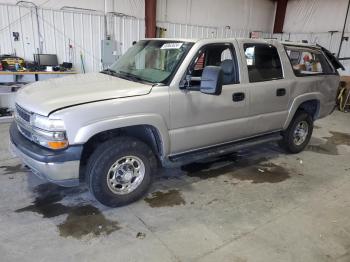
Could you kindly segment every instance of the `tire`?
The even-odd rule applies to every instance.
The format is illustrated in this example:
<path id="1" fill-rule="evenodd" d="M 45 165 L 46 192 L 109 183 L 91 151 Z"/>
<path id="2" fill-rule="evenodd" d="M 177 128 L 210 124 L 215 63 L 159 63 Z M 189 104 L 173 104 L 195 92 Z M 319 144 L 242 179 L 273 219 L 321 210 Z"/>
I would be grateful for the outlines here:
<path id="1" fill-rule="evenodd" d="M 100 145 L 93 153 L 90 157 L 87 166 L 87 183 L 90 191 L 97 200 L 104 205 L 111 207 L 116 207 L 126 205 L 140 199 L 148 190 L 152 182 L 153 173 L 156 166 L 156 159 L 151 149 L 144 143 L 137 139 L 129 137 L 119 137 L 107 141 Z"/>
<path id="2" fill-rule="evenodd" d="M 313 129 L 313 120 L 311 116 L 306 112 L 300 109 L 295 115 L 288 128 L 282 133 L 283 139 L 279 144 L 283 148 L 289 152 L 295 154 L 303 151 L 309 142 L 312 135 Z M 305 125 L 307 130 L 305 132 Z"/>

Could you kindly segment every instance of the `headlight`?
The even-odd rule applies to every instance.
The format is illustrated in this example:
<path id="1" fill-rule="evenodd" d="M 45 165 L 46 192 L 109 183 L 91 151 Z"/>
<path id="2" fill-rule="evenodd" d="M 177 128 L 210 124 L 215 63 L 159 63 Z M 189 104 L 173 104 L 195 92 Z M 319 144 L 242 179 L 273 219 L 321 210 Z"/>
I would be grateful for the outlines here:
<path id="1" fill-rule="evenodd" d="M 35 114 L 34 113 L 31 117 L 31 125 L 38 128 L 49 131 L 64 131 L 65 129 L 64 123 L 62 120 L 56 119 L 50 119 L 47 117 L 42 116 Z"/>
<path id="2" fill-rule="evenodd" d="M 33 130 L 32 137 L 33 141 L 45 147 L 56 150 L 65 148 L 69 145 L 66 136 L 65 128 L 63 120 L 55 119 L 50 119 L 46 117 L 34 114 L 31 117 L 30 122 Z"/>

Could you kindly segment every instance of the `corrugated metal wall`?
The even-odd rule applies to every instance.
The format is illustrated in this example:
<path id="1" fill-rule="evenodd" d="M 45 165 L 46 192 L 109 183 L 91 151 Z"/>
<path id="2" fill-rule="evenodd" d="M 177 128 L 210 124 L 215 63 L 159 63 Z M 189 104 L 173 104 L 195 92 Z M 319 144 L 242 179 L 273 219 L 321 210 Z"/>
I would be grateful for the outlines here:
<path id="1" fill-rule="evenodd" d="M 179 24 L 166 22 L 162 22 L 158 21 L 157 24 L 158 27 L 165 28 L 166 30 L 164 37 L 173 38 L 187 38 L 191 39 L 202 38 L 213 38 L 217 37 L 217 28 L 215 27 L 211 27 L 195 25 Z"/>
<path id="2" fill-rule="evenodd" d="M 115 40 L 119 43 L 120 47 L 120 52 L 123 53 L 131 46 L 133 41 L 137 41 L 145 37 L 145 22 L 143 19 L 139 19 L 127 17 L 110 16 L 108 19 L 107 25 L 110 33 Z"/>
<path id="3" fill-rule="evenodd" d="M 105 38 L 105 29 L 107 25 L 108 34 L 118 42 L 118 51 L 123 54 L 132 44 L 132 42 L 144 38 L 145 32 L 145 21 L 142 19 L 109 15 L 106 20 L 103 14 L 45 9 L 38 8 L 38 19 L 36 17 L 35 9 L 31 8 L 12 5 L 0 4 L 0 54 L 7 54 L 15 53 L 29 61 L 33 60 L 33 54 L 38 52 L 38 48 L 42 48 L 42 53 L 57 54 L 60 62 L 72 62 L 77 70 L 81 71 L 81 56 L 82 54 L 86 72 L 101 71 L 101 40 Z M 213 27 L 163 22 L 156 22 L 159 27 L 166 28 L 165 37 L 176 38 L 218 38 L 241 37 L 249 37 L 249 30 L 234 30 L 229 28 Z M 18 41 L 13 41 L 12 32 L 19 32 L 20 36 Z M 270 37 L 270 33 L 261 33 L 261 37 Z M 38 35 L 38 20 L 39 26 L 40 36 Z"/>
<path id="4" fill-rule="evenodd" d="M 100 57 L 101 41 L 104 37 L 104 18 L 100 15 L 78 13 L 47 10 L 41 10 L 39 17 L 39 21 L 42 28 L 43 46 L 43 53 L 52 53 L 58 55 L 60 62 L 66 61 L 74 63 L 75 68 L 81 68 L 81 56 L 82 54 L 86 71 L 96 71 L 100 69 Z"/>
<path id="5" fill-rule="evenodd" d="M 30 8 L 17 6 L 0 4 L 0 53 L 5 54 L 15 53 L 19 56 L 29 60 L 33 60 L 33 54 L 38 52 L 38 48 L 42 45 L 42 53 L 58 54 L 59 62 L 72 62 L 77 70 L 81 70 L 81 54 L 82 54 L 86 72 L 99 71 L 101 68 L 101 59 L 100 55 L 101 45 L 101 40 L 105 38 L 105 22 L 103 14 L 88 13 L 84 13 L 45 9 L 38 9 L 40 37 L 38 35 L 37 21 L 34 7 Z M 144 20 L 128 17 L 109 16 L 107 23 L 110 35 L 118 41 L 120 48 L 120 52 L 124 52 L 131 46 L 133 41 L 137 41 L 144 37 L 144 33 L 145 27 Z M 13 41 L 12 32 L 19 32 L 20 36 L 19 41 Z"/>
<path id="6" fill-rule="evenodd" d="M 250 30 L 244 29 L 233 29 L 225 27 L 211 27 L 196 25 L 179 24 L 166 22 L 157 22 L 157 26 L 168 29 L 165 33 L 165 37 L 184 38 L 236 38 L 234 37 L 241 38 L 248 38 L 250 34 Z M 261 32 L 261 38 L 269 38 L 273 35 L 270 33 Z"/>
<path id="7" fill-rule="evenodd" d="M 39 40 L 35 36 L 36 30 L 33 23 L 33 13 L 26 8 L 6 5 L 0 5 L 0 40 L 1 38 L 0 47 L 0 52 L 3 53 L 11 52 L 12 50 L 16 50 L 17 54 L 24 57 L 26 56 L 26 53 L 32 53 L 36 46 L 36 42 Z M 20 37 L 19 41 L 13 41 L 12 32 L 20 32 Z"/>

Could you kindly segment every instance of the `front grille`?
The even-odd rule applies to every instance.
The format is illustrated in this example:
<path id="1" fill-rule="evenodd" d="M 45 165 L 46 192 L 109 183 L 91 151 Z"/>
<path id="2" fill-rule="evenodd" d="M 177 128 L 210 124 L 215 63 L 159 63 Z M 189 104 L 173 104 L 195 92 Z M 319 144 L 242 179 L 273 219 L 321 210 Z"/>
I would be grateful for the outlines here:
<path id="1" fill-rule="evenodd" d="M 15 118 L 17 125 L 17 127 L 21 134 L 25 137 L 30 140 L 33 140 L 32 131 L 32 129 L 30 125 L 30 121 L 31 113 L 28 111 L 24 109 L 17 104 L 15 106 Z"/>
<path id="2" fill-rule="evenodd" d="M 30 122 L 30 118 L 31 114 L 30 112 L 24 109 L 18 105 L 16 103 L 16 109 L 17 117 L 18 117 L 22 120 L 28 123 Z"/>
<path id="3" fill-rule="evenodd" d="M 24 127 L 22 126 L 17 122 L 17 127 L 21 134 L 25 137 L 30 140 L 32 140 L 32 133 Z"/>

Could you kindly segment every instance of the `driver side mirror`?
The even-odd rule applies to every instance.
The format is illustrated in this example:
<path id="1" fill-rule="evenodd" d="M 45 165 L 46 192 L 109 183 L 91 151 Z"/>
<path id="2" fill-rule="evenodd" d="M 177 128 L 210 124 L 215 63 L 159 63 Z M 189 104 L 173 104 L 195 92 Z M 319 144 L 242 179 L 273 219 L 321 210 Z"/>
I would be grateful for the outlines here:
<path id="1" fill-rule="evenodd" d="M 221 69 L 221 67 L 215 66 L 206 66 L 203 71 L 200 84 L 200 92 L 211 95 L 220 95 L 222 91 L 223 77 L 223 73 Z"/>

